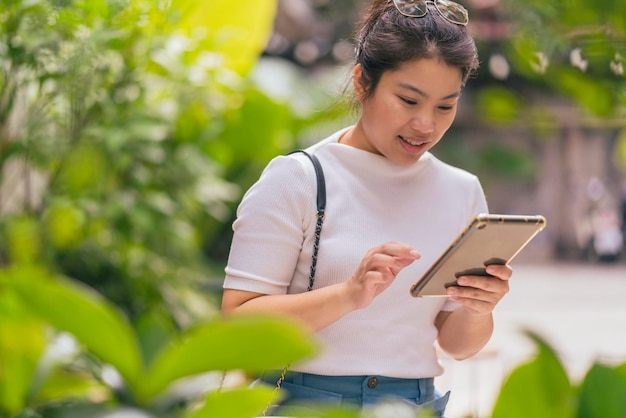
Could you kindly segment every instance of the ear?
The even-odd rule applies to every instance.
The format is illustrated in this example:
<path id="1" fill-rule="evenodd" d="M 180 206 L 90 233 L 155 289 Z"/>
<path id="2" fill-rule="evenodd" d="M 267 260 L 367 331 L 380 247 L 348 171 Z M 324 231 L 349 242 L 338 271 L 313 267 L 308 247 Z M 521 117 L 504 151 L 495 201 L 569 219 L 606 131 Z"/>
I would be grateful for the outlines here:
<path id="1" fill-rule="evenodd" d="M 362 76 L 362 69 L 361 64 L 356 64 L 353 70 L 353 86 L 356 97 L 359 102 L 363 102 L 365 95 L 366 90 Z"/>

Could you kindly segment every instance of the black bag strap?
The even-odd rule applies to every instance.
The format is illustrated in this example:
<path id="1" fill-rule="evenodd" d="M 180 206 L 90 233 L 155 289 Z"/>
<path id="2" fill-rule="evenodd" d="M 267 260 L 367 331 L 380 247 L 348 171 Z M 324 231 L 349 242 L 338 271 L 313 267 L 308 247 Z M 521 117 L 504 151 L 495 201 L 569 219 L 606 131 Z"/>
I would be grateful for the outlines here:
<path id="1" fill-rule="evenodd" d="M 326 190 L 324 173 L 319 159 L 314 155 L 302 150 L 294 150 L 288 154 L 301 153 L 308 157 L 314 167 L 316 176 L 317 188 L 316 204 L 317 210 L 317 218 L 315 230 L 315 238 L 311 266 L 310 265 L 309 283 L 306 291 L 311 291 L 313 287 L 317 261 L 321 231 L 325 215 L 326 201 Z"/>
<path id="2" fill-rule="evenodd" d="M 314 167 L 316 176 L 317 188 L 316 206 L 317 210 L 317 218 L 315 230 L 315 238 L 312 259 L 310 268 L 309 281 L 307 292 L 313 289 L 321 231 L 325 215 L 326 199 L 326 193 L 324 173 L 319 159 L 314 155 L 302 150 L 295 150 L 287 154 L 301 153 L 308 157 Z M 274 390 L 273 399 L 275 399 L 285 378 L 289 365 L 283 368 L 280 376 L 277 380 Z M 268 410 L 271 408 L 273 400 L 264 408 L 261 416 L 267 416 Z"/>
<path id="3" fill-rule="evenodd" d="M 323 214 L 325 210 L 326 204 L 326 196 L 325 179 L 323 170 L 321 164 L 319 160 L 314 154 L 310 154 L 303 150 L 296 150 L 289 153 L 289 155 L 297 153 L 301 153 L 308 157 L 308 158 L 312 163 L 314 167 L 316 176 L 317 186 L 317 210 Z"/>

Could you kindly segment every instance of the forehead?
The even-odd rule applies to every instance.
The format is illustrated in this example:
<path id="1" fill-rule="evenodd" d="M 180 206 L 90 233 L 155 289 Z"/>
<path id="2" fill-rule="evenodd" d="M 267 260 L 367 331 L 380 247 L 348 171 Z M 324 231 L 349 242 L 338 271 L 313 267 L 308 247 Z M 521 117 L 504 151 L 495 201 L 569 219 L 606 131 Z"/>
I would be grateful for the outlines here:
<path id="1" fill-rule="evenodd" d="M 460 91 L 462 83 L 462 72 L 460 68 L 449 65 L 439 58 L 429 58 L 425 59 L 414 60 L 403 63 L 399 68 L 385 72 L 382 76 L 380 82 L 381 85 L 389 88 L 405 86 L 413 86 L 426 93 L 431 92 L 434 97 L 442 97 Z"/>

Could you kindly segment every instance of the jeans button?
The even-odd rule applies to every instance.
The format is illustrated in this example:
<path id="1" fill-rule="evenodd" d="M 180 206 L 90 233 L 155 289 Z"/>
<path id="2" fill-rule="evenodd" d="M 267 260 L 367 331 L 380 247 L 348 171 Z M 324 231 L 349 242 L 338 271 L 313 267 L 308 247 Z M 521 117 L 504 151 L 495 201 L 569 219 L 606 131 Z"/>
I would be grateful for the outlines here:
<path id="1" fill-rule="evenodd" d="M 373 377 L 368 380 L 367 385 L 370 388 L 375 388 L 377 385 L 378 381 L 376 377 Z"/>

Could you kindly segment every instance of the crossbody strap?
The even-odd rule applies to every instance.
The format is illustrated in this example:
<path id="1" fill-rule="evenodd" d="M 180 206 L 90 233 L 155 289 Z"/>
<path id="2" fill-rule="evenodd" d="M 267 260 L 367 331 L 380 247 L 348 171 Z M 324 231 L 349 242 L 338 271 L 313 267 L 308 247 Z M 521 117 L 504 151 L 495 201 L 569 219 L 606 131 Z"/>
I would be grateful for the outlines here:
<path id="1" fill-rule="evenodd" d="M 300 153 L 305 154 L 312 163 L 315 169 L 317 188 L 316 204 L 317 212 L 317 217 L 315 231 L 315 237 L 313 249 L 312 259 L 310 267 L 309 282 L 307 292 L 313 289 L 320 240 L 321 230 L 325 215 L 326 201 L 326 193 L 325 180 L 323 170 L 318 158 L 314 155 L 310 154 L 303 150 L 294 150 L 288 154 Z M 280 376 L 277 380 L 274 390 L 273 400 L 275 399 L 285 378 L 289 365 L 283 368 Z M 272 402 L 270 402 L 262 412 L 262 416 L 266 416 Z"/>
<path id="2" fill-rule="evenodd" d="M 309 281 L 307 291 L 311 291 L 313 287 L 317 261 L 321 231 L 325 215 L 326 201 L 326 190 L 324 173 L 319 159 L 315 155 L 310 154 L 303 150 L 294 150 L 288 154 L 301 153 L 308 157 L 314 167 L 316 176 L 317 188 L 316 202 L 317 212 L 317 217 L 315 231 L 315 238 L 313 250 L 312 260 L 310 268 Z"/>

